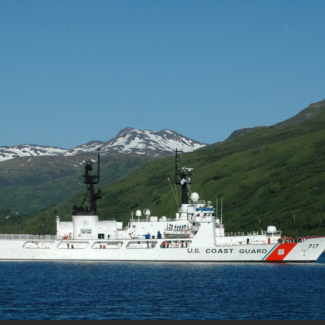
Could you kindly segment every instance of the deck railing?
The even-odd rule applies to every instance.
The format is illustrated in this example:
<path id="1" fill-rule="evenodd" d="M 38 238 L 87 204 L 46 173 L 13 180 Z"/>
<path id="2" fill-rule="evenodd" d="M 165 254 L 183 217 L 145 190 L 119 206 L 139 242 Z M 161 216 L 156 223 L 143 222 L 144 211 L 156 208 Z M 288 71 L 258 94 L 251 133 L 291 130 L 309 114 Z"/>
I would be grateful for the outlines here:
<path id="1" fill-rule="evenodd" d="M 56 238 L 56 236 L 52 235 L 37 235 L 19 234 L 0 234 L 0 240 L 39 240 L 37 241 L 46 240 L 55 240 Z"/>

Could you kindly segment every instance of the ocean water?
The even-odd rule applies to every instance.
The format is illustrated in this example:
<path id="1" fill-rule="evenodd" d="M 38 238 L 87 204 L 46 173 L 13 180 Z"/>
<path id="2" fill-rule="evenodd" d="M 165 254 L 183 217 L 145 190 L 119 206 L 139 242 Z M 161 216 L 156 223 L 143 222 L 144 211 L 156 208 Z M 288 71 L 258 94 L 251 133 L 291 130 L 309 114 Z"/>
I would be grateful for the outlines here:
<path id="1" fill-rule="evenodd" d="M 0 319 L 23 320 L 81 320 L 85 319 L 94 320 L 111 319 L 148 320 L 165 319 L 175 320 L 196 319 L 202 320 L 269 319 L 282 320 L 325 319 L 325 254 L 316 263 L 306 264 L 253 264 L 171 263 L 82 262 L 0 262 Z"/>

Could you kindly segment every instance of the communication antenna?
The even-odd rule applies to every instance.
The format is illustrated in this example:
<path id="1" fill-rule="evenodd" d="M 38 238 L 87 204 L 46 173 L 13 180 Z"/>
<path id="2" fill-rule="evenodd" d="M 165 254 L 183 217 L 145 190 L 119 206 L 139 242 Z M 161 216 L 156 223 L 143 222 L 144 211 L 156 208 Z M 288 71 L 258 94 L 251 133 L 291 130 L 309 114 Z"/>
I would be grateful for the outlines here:
<path id="1" fill-rule="evenodd" d="M 222 230 L 223 220 L 223 198 L 221 198 L 221 228 Z"/>
<path id="2" fill-rule="evenodd" d="M 188 198 L 187 191 L 191 180 L 187 177 L 193 174 L 192 173 L 193 168 L 189 168 L 185 167 L 179 168 L 178 166 L 179 158 L 178 153 L 182 153 L 183 152 L 176 149 L 175 154 L 175 184 L 177 185 L 181 185 L 182 187 L 182 204 L 188 204 Z"/>
<path id="3" fill-rule="evenodd" d="M 98 149 L 98 165 L 97 174 L 92 174 L 93 168 L 93 162 L 91 161 L 86 161 L 85 164 L 85 172 L 83 176 L 84 178 L 84 183 L 87 187 L 87 191 L 83 200 L 80 207 L 73 207 L 74 211 L 75 211 L 74 214 L 85 214 L 85 212 L 88 214 L 92 215 L 96 215 L 97 213 L 97 208 L 96 201 L 102 197 L 102 194 L 100 188 L 97 193 L 95 192 L 94 185 L 98 184 L 100 181 L 100 153 L 99 155 L 100 148 Z M 88 195 L 89 193 L 90 197 L 91 207 L 89 211 L 85 211 L 83 207 L 84 202 L 85 202 Z"/>
<path id="4" fill-rule="evenodd" d="M 179 207 L 179 203 L 177 193 L 175 188 L 175 192 L 174 190 L 171 183 L 170 179 L 168 178 L 169 183 L 174 197 L 177 207 Z M 176 188 L 176 185 L 175 186 Z"/>
<path id="5" fill-rule="evenodd" d="M 216 200 L 216 219 L 218 219 L 218 209 L 219 211 L 218 202 L 218 197 Z"/>
<path id="6" fill-rule="evenodd" d="M 85 170 L 85 174 L 82 176 L 85 178 L 84 183 L 87 185 L 94 185 L 99 183 L 100 181 L 100 153 L 99 155 L 100 148 L 96 150 L 98 150 L 98 167 L 97 174 L 93 175 L 90 173 L 93 169 L 93 162 L 91 161 L 86 161 Z"/>

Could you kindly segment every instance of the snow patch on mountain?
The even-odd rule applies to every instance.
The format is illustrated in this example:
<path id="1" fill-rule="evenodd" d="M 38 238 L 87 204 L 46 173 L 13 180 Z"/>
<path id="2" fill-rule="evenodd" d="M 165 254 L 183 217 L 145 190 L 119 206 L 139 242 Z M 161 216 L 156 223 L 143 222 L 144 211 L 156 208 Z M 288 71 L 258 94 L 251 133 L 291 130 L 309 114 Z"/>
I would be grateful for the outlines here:
<path id="1" fill-rule="evenodd" d="M 25 144 L 23 145 L 16 146 L 10 147 L 0 147 L 0 161 L 2 161 L 21 157 L 44 156 L 66 156 L 70 155 L 69 150 L 53 147 L 34 145 Z"/>
<path id="2" fill-rule="evenodd" d="M 124 128 L 117 136 L 117 137 L 103 144 L 102 150 L 104 151 L 127 153 L 139 153 L 143 154 L 151 152 L 151 154 L 158 155 L 166 155 L 172 153 L 177 149 L 186 152 L 190 152 L 207 145 L 190 139 L 170 130 L 164 130 L 156 132 L 145 130 L 139 130 L 131 128 Z"/>
<path id="3" fill-rule="evenodd" d="M 172 154 L 177 149 L 186 152 L 190 152 L 207 145 L 196 141 L 169 130 L 164 130 L 156 132 L 148 130 L 140 130 L 132 128 L 125 128 L 114 138 L 106 142 L 100 141 L 92 141 L 86 144 L 78 146 L 72 150 L 53 147 L 27 144 L 9 147 L 5 146 L 0 148 L 0 162 L 11 159 L 22 157 L 45 156 L 74 156 L 80 154 L 91 153 L 101 148 L 101 155 L 117 154 L 132 154 L 158 156 L 164 156 Z"/>

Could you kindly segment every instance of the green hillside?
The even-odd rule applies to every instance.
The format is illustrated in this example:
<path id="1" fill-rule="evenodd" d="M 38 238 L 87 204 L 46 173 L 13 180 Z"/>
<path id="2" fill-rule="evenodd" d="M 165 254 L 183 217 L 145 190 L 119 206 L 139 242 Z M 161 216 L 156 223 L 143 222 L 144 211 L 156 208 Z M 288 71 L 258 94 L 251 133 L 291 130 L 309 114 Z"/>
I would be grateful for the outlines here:
<path id="1" fill-rule="evenodd" d="M 63 202 L 83 191 L 84 187 L 82 174 L 83 172 L 83 160 L 97 159 L 96 155 L 65 157 L 45 157 L 19 158 L 4 162 L 0 164 L 0 206 L 4 207 L 9 206 L 24 215 L 45 209 L 54 204 Z M 115 180 L 122 178 L 146 162 L 152 160 L 151 158 L 133 155 L 128 156 L 124 155 L 118 156 L 102 157 L 101 180 L 102 185 L 108 184 Z"/>
<path id="2" fill-rule="evenodd" d="M 201 198 L 215 203 L 217 198 L 223 198 L 223 219 L 227 232 L 238 232 L 265 229 L 269 225 L 274 225 L 283 230 L 284 234 L 289 235 L 325 234 L 325 172 L 324 168 L 325 156 L 325 111 L 319 110 L 318 114 L 297 123 L 292 123 L 285 127 L 272 127 L 259 129 L 242 135 L 235 139 L 213 145 L 182 156 L 179 165 L 194 168 L 191 189 L 199 193 Z M 169 157 L 164 159 L 151 162 L 144 165 L 131 174 L 102 188 L 104 196 L 98 203 L 99 219 L 114 219 L 127 222 L 132 212 L 149 208 L 153 216 L 174 216 L 177 207 L 168 178 L 173 182 L 174 176 L 174 157 Z M 52 206 L 48 209 L 29 216 L 13 216 L 9 220 L 1 221 L 0 232 L 45 233 L 55 233 L 55 218 L 58 214 L 62 220 L 71 220 L 72 206 L 81 202 L 82 197 L 78 196 L 62 204 Z M 178 194 L 180 202 L 180 188 Z"/>
<path id="3" fill-rule="evenodd" d="M 325 100 L 318 102 L 310 105 L 305 109 L 300 112 L 295 116 L 275 125 L 275 127 L 280 127 L 282 128 L 297 125 L 301 123 L 311 119 L 317 115 L 321 112 L 325 110 Z"/>

